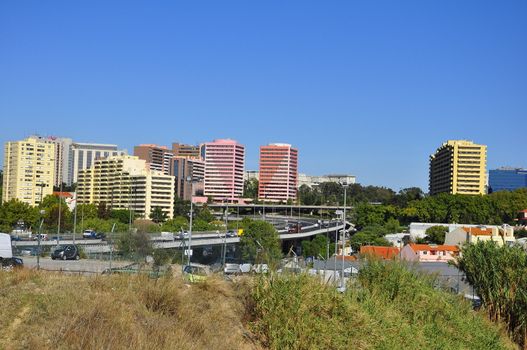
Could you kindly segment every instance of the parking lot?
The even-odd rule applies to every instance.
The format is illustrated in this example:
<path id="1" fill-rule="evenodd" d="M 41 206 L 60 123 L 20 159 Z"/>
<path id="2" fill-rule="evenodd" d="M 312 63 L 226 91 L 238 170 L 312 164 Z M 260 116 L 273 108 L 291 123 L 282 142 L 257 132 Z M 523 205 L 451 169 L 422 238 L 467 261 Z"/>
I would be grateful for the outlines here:
<path id="1" fill-rule="evenodd" d="M 100 273 L 110 267 L 110 263 L 109 260 L 95 260 L 91 259 L 71 260 L 53 260 L 49 257 L 40 258 L 40 266 L 43 270 L 71 272 L 88 273 Z M 23 256 L 25 268 L 37 268 L 37 261 L 36 257 Z M 131 262 L 118 260 L 119 261 L 112 261 L 111 265 L 113 267 L 122 267 L 131 264 Z"/>

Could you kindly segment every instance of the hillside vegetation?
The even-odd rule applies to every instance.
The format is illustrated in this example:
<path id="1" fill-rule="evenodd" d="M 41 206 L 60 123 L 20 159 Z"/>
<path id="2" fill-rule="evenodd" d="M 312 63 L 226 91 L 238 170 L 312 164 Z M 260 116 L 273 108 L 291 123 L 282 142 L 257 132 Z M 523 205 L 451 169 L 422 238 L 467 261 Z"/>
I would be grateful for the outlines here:
<path id="1" fill-rule="evenodd" d="M 433 279 L 419 276 L 398 264 L 383 264 L 374 262 L 361 272 L 359 280 L 342 295 L 310 276 L 275 275 L 241 279 L 235 283 L 212 278 L 204 283 L 186 285 L 180 278 L 167 277 L 156 280 L 141 276 L 78 276 L 42 273 L 27 270 L 0 273 L 0 349 L 269 349 L 515 349 L 502 330 L 487 320 L 484 315 L 472 311 L 469 304 L 452 295 L 432 288 Z"/>

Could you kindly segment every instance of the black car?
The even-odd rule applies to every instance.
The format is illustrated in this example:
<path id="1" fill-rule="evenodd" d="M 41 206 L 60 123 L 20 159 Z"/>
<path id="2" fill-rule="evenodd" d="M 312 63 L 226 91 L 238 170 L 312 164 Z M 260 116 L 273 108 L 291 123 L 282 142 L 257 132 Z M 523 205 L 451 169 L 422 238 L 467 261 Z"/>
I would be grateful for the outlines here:
<path id="1" fill-rule="evenodd" d="M 51 257 L 54 261 L 56 259 L 67 260 L 78 260 L 80 259 L 80 255 L 79 248 L 75 245 L 65 245 L 57 248 L 52 252 Z"/>
<path id="2" fill-rule="evenodd" d="M 0 258 L 0 268 L 4 270 L 11 270 L 15 268 L 19 268 L 23 267 L 23 261 L 21 258 L 15 257 L 11 257 L 13 258 Z"/>

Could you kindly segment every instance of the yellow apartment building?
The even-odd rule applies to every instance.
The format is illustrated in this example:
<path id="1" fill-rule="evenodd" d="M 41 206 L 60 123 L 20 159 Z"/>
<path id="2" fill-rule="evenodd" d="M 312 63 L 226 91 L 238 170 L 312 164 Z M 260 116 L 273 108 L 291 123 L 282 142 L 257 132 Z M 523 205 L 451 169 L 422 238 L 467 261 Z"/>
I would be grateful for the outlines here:
<path id="1" fill-rule="evenodd" d="M 462 194 L 481 195 L 486 193 L 486 158 L 487 146 L 476 144 L 471 141 L 461 140 L 449 140 L 441 145 L 431 157 L 430 155 L 429 188 L 430 195 L 434 195 L 439 193 Z"/>
<path id="2" fill-rule="evenodd" d="M 98 204 L 102 202 L 113 209 L 121 209 L 132 210 L 137 217 L 148 219 L 153 207 L 159 207 L 166 213 L 169 218 L 173 218 L 174 186 L 174 177 L 166 175 L 159 171 L 149 170 L 145 161 L 135 156 L 123 155 L 119 156 L 112 156 L 102 159 L 97 159 L 92 167 L 79 172 L 77 187 L 78 204 Z"/>
<path id="3" fill-rule="evenodd" d="M 38 205 L 44 197 L 53 193 L 53 188 L 55 177 L 55 145 L 52 141 L 35 136 L 32 136 L 20 141 L 6 142 L 4 148 L 4 166 L 3 181 L 2 202 L 17 199 L 32 206 Z"/>

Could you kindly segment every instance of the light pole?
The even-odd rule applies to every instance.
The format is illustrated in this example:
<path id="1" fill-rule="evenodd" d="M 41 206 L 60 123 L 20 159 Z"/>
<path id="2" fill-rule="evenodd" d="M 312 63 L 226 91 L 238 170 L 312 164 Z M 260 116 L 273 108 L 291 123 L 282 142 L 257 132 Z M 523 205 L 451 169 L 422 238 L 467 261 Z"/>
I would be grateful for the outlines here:
<path id="1" fill-rule="evenodd" d="M 341 285 L 340 287 L 343 292 L 345 290 L 344 279 L 344 263 L 345 245 L 346 223 L 346 197 L 348 184 L 344 182 L 342 185 L 344 189 L 344 200 L 343 219 L 342 240 L 342 257 L 341 278 Z"/>
<path id="2" fill-rule="evenodd" d="M 59 200 L 59 209 L 58 216 L 57 235 L 57 248 L 59 245 L 60 235 L 61 217 L 61 201 L 62 193 L 63 185 L 62 187 L 62 182 L 61 180 L 60 185 L 58 198 Z"/>
<path id="3" fill-rule="evenodd" d="M 223 268 L 225 268 L 226 252 L 226 247 L 227 241 L 226 241 L 228 229 L 228 214 L 229 216 L 228 209 L 228 199 L 226 199 L 226 207 L 224 215 L 225 225 L 225 232 L 223 244 L 222 260 L 222 264 Z"/>
<path id="4" fill-rule="evenodd" d="M 74 214 L 73 238 L 73 244 L 75 244 L 76 233 L 77 219 L 77 203 L 78 205 L 77 198 L 77 192 L 75 192 L 75 196 L 74 201 L 75 201 Z"/>
<path id="5" fill-rule="evenodd" d="M 40 270 L 40 263 L 41 245 L 42 231 L 42 227 L 44 219 L 43 215 L 45 214 L 45 210 L 41 209 L 43 210 L 40 210 L 41 219 L 39 227 L 38 239 L 37 258 L 37 270 Z"/>

